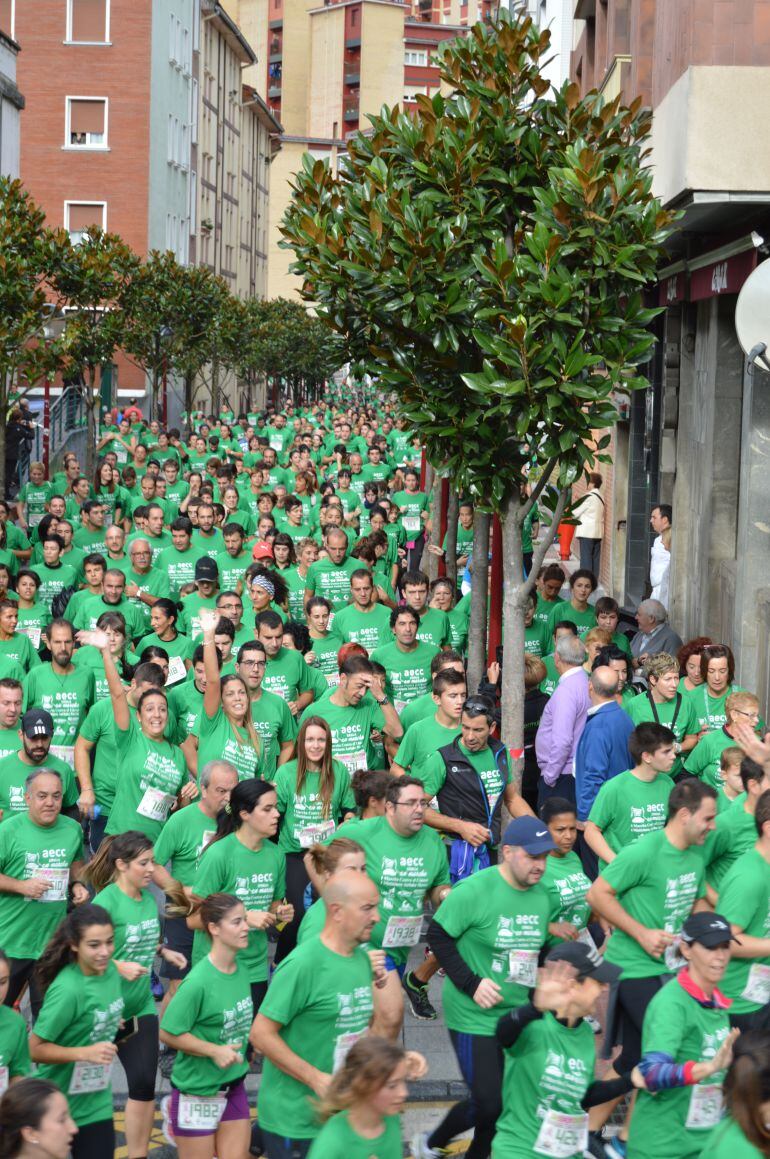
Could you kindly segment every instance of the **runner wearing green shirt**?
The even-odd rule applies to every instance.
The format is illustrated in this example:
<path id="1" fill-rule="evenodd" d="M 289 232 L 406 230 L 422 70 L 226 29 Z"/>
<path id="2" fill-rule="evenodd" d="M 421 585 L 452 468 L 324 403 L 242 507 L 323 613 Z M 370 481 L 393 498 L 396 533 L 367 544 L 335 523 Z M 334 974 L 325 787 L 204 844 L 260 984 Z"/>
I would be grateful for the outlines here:
<path id="1" fill-rule="evenodd" d="M 329 725 L 319 717 L 310 715 L 301 725 L 296 744 L 296 757 L 277 769 L 275 784 L 278 807 L 282 820 L 277 844 L 286 854 L 286 896 L 294 911 L 294 919 L 280 931 L 275 959 L 277 965 L 295 948 L 300 921 L 303 915 L 305 893 L 310 881 L 304 862 L 305 852 L 314 845 L 330 839 L 341 820 L 355 817 L 355 800 L 351 787 L 348 769 L 332 756 L 332 734 Z"/>
<path id="2" fill-rule="evenodd" d="M 405 706 L 400 714 L 401 723 L 405 733 L 414 724 L 418 721 L 428 719 L 435 715 L 436 707 L 431 684 L 431 690 L 411 701 Z M 431 663 L 430 669 L 431 681 L 444 669 L 452 669 L 464 675 L 465 667 L 461 654 L 457 651 L 446 649 L 435 654 Z"/>
<path id="3" fill-rule="evenodd" d="M 758 698 L 752 694 L 741 690 L 730 694 L 727 698 L 725 704 L 726 723 L 706 732 L 685 761 L 685 771 L 717 789 L 722 788 L 721 769 L 721 753 L 727 748 L 735 744 L 736 728 L 743 723 L 748 723 L 756 730 L 760 720 Z"/>
<path id="4" fill-rule="evenodd" d="M 252 718 L 261 743 L 261 754 L 263 775 L 266 780 L 273 781 L 278 767 L 290 759 L 297 730 L 296 721 L 284 699 L 262 687 L 266 668 L 267 658 L 264 646 L 255 639 L 242 645 L 238 651 L 235 671 L 247 688 L 250 701 Z"/>
<path id="5" fill-rule="evenodd" d="M 268 965 L 267 958 L 267 931 L 279 922 L 290 922 L 293 916 L 293 907 L 285 902 L 286 878 L 286 855 L 272 840 L 277 831 L 279 818 L 275 788 L 267 782 L 253 778 L 240 783 L 232 790 L 229 809 L 218 814 L 216 835 L 203 851 L 192 888 L 193 899 L 199 902 L 211 894 L 223 892 L 234 894 L 246 907 L 249 930 L 248 948 L 242 952 L 241 959 L 248 973 L 254 1010 L 258 1010 L 267 990 Z M 193 948 L 193 966 L 206 956 L 209 945 L 199 914 L 188 921 L 195 930 Z"/>
<path id="6" fill-rule="evenodd" d="M 19 523 L 23 530 L 27 530 L 37 525 L 46 513 L 47 507 L 53 492 L 52 484 L 46 480 L 44 463 L 39 462 L 31 462 L 29 469 L 29 481 L 23 485 L 18 494 L 16 500 Z"/>
<path id="7" fill-rule="evenodd" d="M 13 1006 L 29 981 L 33 1017 L 40 1007 L 41 993 L 34 975 L 36 963 L 58 923 L 66 913 L 69 882 L 78 878 L 82 869 L 83 851 L 82 831 L 78 823 L 68 817 L 61 816 L 62 782 L 58 773 L 44 769 L 32 769 L 26 783 L 26 812 L 18 814 L 0 826 L 0 879 L 4 896 L 0 910 L 0 943 L 11 961 L 11 981 L 5 1005 Z"/>
<path id="8" fill-rule="evenodd" d="M 700 674 L 703 682 L 687 693 L 698 719 L 701 731 L 707 732 L 719 729 L 727 722 L 726 701 L 731 694 L 742 690 L 734 683 L 735 673 L 735 661 L 731 649 L 725 645 L 717 644 L 707 644 L 700 653 Z"/>
<path id="9" fill-rule="evenodd" d="M 737 1032 L 731 1032 L 727 1009 L 728 1003 L 718 988 L 728 964 L 732 948 L 729 924 L 720 914 L 694 913 L 684 924 L 679 952 L 686 964 L 676 977 L 651 999 L 644 1018 L 641 1059 L 638 1069 L 646 1085 L 638 1094 L 631 1121 L 627 1152 L 629 1159 L 697 1159 L 722 1116 L 722 1083 Z"/>
<path id="10" fill-rule="evenodd" d="M 76 588 L 79 582 L 78 569 L 61 557 L 64 547 L 64 541 L 60 535 L 49 532 L 42 542 L 42 562 L 35 562 L 32 566 L 39 580 L 37 596 L 39 602 L 50 608 L 54 597 L 66 588 Z"/>
<path id="11" fill-rule="evenodd" d="M 73 909 L 51 938 L 41 962 L 39 979 L 46 996 L 30 1037 L 30 1057 L 38 1064 L 37 1077 L 55 1082 L 58 1088 L 66 1093 L 71 1115 L 78 1128 L 77 1142 L 72 1145 L 73 1159 L 96 1159 L 114 1154 L 115 1140 L 111 1070 L 117 1051 L 115 1040 L 121 1027 L 124 1003 L 120 976 L 112 957 L 114 949 L 114 929 L 109 915 L 100 905 L 84 904 Z"/>
<path id="12" fill-rule="evenodd" d="M 531 591 L 528 596 L 525 614 L 525 632 L 524 651 L 529 654 L 541 658 L 547 654 L 551 646 L 551 638 L 549 634 L 547 625 L 535 620 L 538 599 L 536 591 Z"/>
<path id="13" fill-rule="evenodd" d="M 335 611 L 344 608 L 350 596 L 350 583 L 353 573 L 361 568 L 359 561 L 352 558 L 346 558 L 348 550 L 348 537 L 341 528 L 332 527 L 325 533 L 324 542 L 328 558 L 319 559 L 309 567 L 304 598 L 305 603 L 314 595 L 319 595 L 330 600 Z"/>
<path id="14" fill-rule="evenodd" d="M 18 611 L 17 631 L 28 636 L 33 647 L 39 652 L 43 634 L 51 620 L 50 609 L 43 603 L 38 601 L 38 594 L 41 584 L 38 575 L 32 570 L 25 568 L 20 570 L 17 577 Z"/>
<path id="15" fill-rule="evenodd" d="M 191 639 L 177 630 L 179 612 L 176 603 L 166 598 L 161 598 L 156 601 L 151 610 L 150 617 L 152 632 L 136 643 L 134 655 L 128 658 L 132 662 L 140 660 L 145 649 L 152 646 L 161 647 L 166 651 L 170 659 L 168 681 L 169 688 L 185 679 L 191 662 L 195 646 Z"/>
<path id="16" fill-rule="evenodd" d="M 25 673 L 38 666 L 41 662 L 37 652 L 26 635 L 17 631 L 18 619 L 18 609 L 16 603 L 8 599 L 0 600 L 0 658 L 13 661 L 21 667 Z"/>
<path id="17" fill-rule="evenodd" d="M 557 603 L 551 612 L 548 626 L 549 634 L 553 634 L 556 624 L 563 621 L 572 621 L 576 626 L 581 640 L 591 628 L 596 627 L 597 622 L 595 610 L 588 602 L 591 594 L 596 590 L 597 581 L 593 573 L 585 569 L 578 569 L 568 578 L 572 597 L 566 603 Z"/>
<path id="18" fill-rule="evenodd" d="M 431 687 L 431 662 L 438 650 L 436 646 L 417 640 L 420 622 L 419 613 L 409 606 L 393 608 L 390 619 L 391 629 L 395 638 L 394 642 L 377 649 L 371 654 L 371 659 L 383 665 L 387 672 L 386 693 L 394 702 L 396 710 L 399 714 L 409 702 L 429 691 Z"/>
<path id="19" fill-rule="evenodd" d="M 228 805 L 233 790 L 238 782 L 238 773 L 234 766 L 227 761 L 216 759 L 202 766 L 199 771 L 200 798 L 193 804 L 171 814 L 155 844 L 153 882 L 167 894 L 177 881 L 187 892 L 191 892 L 203 852 L 215 835 L 218 814 Z M 160 973 L 169 980 L 168 994 L 171 998 L 178 988 L 180 981 L 190 972 L 194 934 L 187 925 L 186 917 L 167 911 L 164 926 L 165 944 L 185 957 L 185 966 L 178 966 L 166 960 Z"/>
<path id="20" fill-rule="evenodd" d="M 237 523 L 229 522 L 223 527 L 224 550 L 217 553 L 215 559 L 219 572 L 221 591 L 236 591 L 243 582 L 246 570 L 253 561 L 251 551 L 244 550 L 245 532 Z"/>
<path id="21" fill-rule="evenodd" d="M 609 632 L 612 637 L 612 643 L 624 653 L 630 662 L 631 658 L 630 640 L 626 634 L 618 631 L 619 615 L 620 609 L 617 601 L 611 597 L 603 596 L 596 601 L 594 608 L 597 618 L 597 626 Z"/>
<path id="22" fill-rule="evenodd" d="M 427 1138 L 422 1155 L 446 1149 L 456 1135 L 473 1128 L 472 1147 L 479 1156 L 488 1154 L 502 1108 L 502 1059 L 495 1032 L 500 1016 L 527 1003 L 530 990 L 536 986 L 538 956 L 546 941 L 552 905 L 542 880 L 547 858 L 555 844 L 546 826 L 532 817 L 520 817 L 507 825 L 501 845 L 499 864 L 473 874 L 457 884 L 431 922 L 428 933 L 430 945 L 447 974 L 443 991 L 444 1015 L 458 1063 L 471 1094 L 455 1106 Z"/>
<path id="23" fill-rule="evenodd" d="M 157 902 L 147 888 L 152 880 L 154 866 L 152 841 L 142 832 L 129 831 L 106 840 L 88 866 L 86 876 L 95 890 L 94 904 L 105 909 L 113 922 L 115 963 L 121 976 L 124 1021 L 133 1026 L 133 1033 L 118 1042 L 118 1057 L 126 1073 L 129 1094 L 125 1109 L 126 1135 L 130 1150 L 148 1151 L 155 1110 L 155 1078 L 158 1061 L 158 1020 L 150 984 L 150 974 L 157 954 L 178 967 L 186 964 L 184 957 L 161 943 L 161 930 Z"/>
<path id="24" fill-rule="evenodd" d="M 371 661 L 360 655 L 351 655 L 341 664 L 339 685 L 329 694 L 305 709 L 300 719 L 303 723 L 311 714 L 321 717 L 330 727 L 334 757 L 343 764 L 351 776 L 356 770 L 377 767 L 372 736 L 372 731 L 384 731 L 393 743 L 398 741 L 403 734 L 395 709 L 386 695 L 381 677 L 375 674 Z"/>
<path id="25" fill-rule="evenodd" d="M 714 831 L 709 834 L 703 850 L 709 901 L 716 907 L 724 877 L 738 858 L 753 846 L 756 840 L 755 814 L 758 802 L 764 792 L 770 789 L 770 772 L 749 757 L 743 757 L 740 773 L 743 791 L 738 799 L 728 808 L 719 812 Z"/>
<path id="26" fill-rule="evenodd" d="M 595 944 L 587 928 L 591 912 L 586 897 L 591 884 L 574 849 L 578 833 L 575 807 L 564 798 L 552 797 L 545 801 L 541 810 L 541 817 L 555 843 L 555 847 L 548 856 L 542 881 L 549 893 L 552 906 L 551 921 L 549 925 L 549 946 L 577 938 L 595 949 Z"/>
<path id="27" fill-rule="evenodd" d="M 4 1005 L 10 982 L 10 962 L 5 953 L 0 949 L 0 1095 L 4 1094 L 13 1081 L 29 1075 L 31 1068 L 29 1053 L 27 1024 L 21 1014 Z"/>
<path id="28" fill-rule="evenodd" d="M 50 713 L 54 721 L 55 729 L 52 746 L 53 753 L 72 765 L 74 757 L 74 745 L 81 726 L 95 697 L 95 680 L 92 672 L 87 669 L 76 669 L 72 662 L 75 643 L 72 624 L 67 620 L 53 619 L 47 632 L 52 660 L 32 669 L 24 679 L 24 709 L 34 707 L 41 708 Z"/>
<path id="29" fill-rule="evenodd" d="M 543 624 L 550 631 L 550 620 L 556 606 L 566 602 L 561 598 L 560 593 L 566 581 L 566 575 L 560 564 L 550 564 L 543 571 L 542 576 L 538 581 L 538 601 L 535 616 L 535 622 Z M 557 622 L 562 617 L 556 617 Z"/>
<path id="30" fill-rule="evenodd" d="M 644 667 L 644 672 L 648 682 L 648 691 L 632 697 L 625 708 L 635 725 L 649 720 L 669 728 L 674 736 L 676 758 L 670 776 L 675 777 L 682 771 L 683 761 L 700 740 L 698 722 L 689 699 L 678 691 L 679 675 L 678 660 L 662 651 L 647 658 Z"/>
<path id="31" fill-rule="evenodd" d="M 405 732 L 391 767 L 393 774 L 400 776 L 408 772 L 423 779 L 424 771 L 431 763 L 433 756 L 444 746 L 450 744 L 459 736 L 462 708 L 466 698 L 466 681 L 464 675 L 452 669 L 446 669 L 439 672 L 433 679 L 432 697 L 436 710 L 432 717 L 419 721 Z"/>
<path id="32" fill-rule="evenodd" d="M 731 1025 L 741 1030 L 767 1030 L 768 1004 L 770 1000 L 770 792 L 765 791 L 759 798 L 753 819 L 755 844 L 734 861 L 720 884 L 719 908 L 731 925 L 732 933 L 739 940 L 732 948 L 731 958 L 724 979 L 723 990 L 732 1003 L 730 1014 Z"/>
<path id="33" fill-rule="evenodd" d="M 280 615 L 270 609 L 260 613 L 256 620 L 256 635 L 266 654 L 267 665 L 263 681 L 265 689 L 281 696 L 286 702 L 293 716 L 299 718 L 303 710 L 327 690 L 326 679 L 306 663 L 301 653 L 282 647 L 284 626 Z"/>
<path id="34" fill-rule="evenodd" d="M 429 495 L 419 490 L 419 473 L 410 467 L 404 473 L 404 490 L 393 493 L 391 500 L 398 508 L 400 516 L 400 521 L 408 543 L 415 543 L 422 538 L 425 523 L 429 515 L 430 503 Z M 419 556 L 410 562 L 410 566 L 419 566 Z"/>
<path id="35" fill-rule="evenodd" d="M 359 568 L 351 574 L 350 583 L 351 603 L 336 613 L 334 621 L 334 635 L 340 638 L 340 644 L 352 642 L 360 644 L 370 653 L 382 645 L 390 642 L 392 638 L 390 627 L 390 611 L 381 603 L 374 600 L 374 586 L 371 573 L 365 568 Z"/>
<path id="36" fill-rule="evenodd" d="M 338 655 L 343 643 L 342 637 L 337 634 L 335 616 L 335 629 L 329 632 L 328 627 L 333 610 L 331 602 L 322 597 L 315 596 L 306 602 L 305 617 L 311 644 L 311 651 L 304 654 L 306 662 L 312 664 L 314 669 L 324 677 L 329 688 L 338 686 L 340 680 Z"/>
<path id="37" fill-rule="evenodd" d="M 616 1033 L 608 1036 L 613 1046 L 622 1037 L 622 1050 L 614 1064 L 614 1075 L 628 1073 L 641 1057 L 642 1022 L 649 1003 L 679 965 L 674 942 L 691 912 L 706 909 L 704 862 L 700 851 L 716 817 L 716 790 L 690 777 L 674 786 L 669 797 L 666 827 L 644 835 L 607 865 L 590 889 L 587 899 L 593 910 L 614 928 L 606 949 L 606 958 L 624 971 L 618 990 Z M 600 1119 L 591 1124 L 594 1130 L 601 1126 Z"/>
<path id="38" fill-rule="evenodd" d="M 322 1104 L 321 1117 L 324 1122 L 309 1151 L 308 1159 L 337 1159 L 343 1155 L 348 1159 L 401 1159 L 403 1152 L 400 1115 L 407 1096 L 407 1080 L 417 1060 L 424 1066 L 421 1056 L 415 1057 L 413 1052 L 406 1053 L 400 1045 L 375 1036 L 366 1036 L 353 1044 L 342 1066 L 333 1077 Z"/>
<path id="39" fill-rule="evenodd" d="M 723 1084 L 727 1115 L 712 1132 L 700 1159 L 761 1159 L 765 1156 L 768 1113 L 770 1098 L 770 1043 L 766 1035 L 752 1035 L 739 1036 L 733 1045 L 733 1057 Z"/>
<path id="40" fill-rule="evenodd" d="M 171 1078 L 172 1094 L 164 1099 L 162 1108 L 181 1159 L 197 1159 L 201 1154 L 201 1137 L 211 1136 L 211 1155 L 245 1155 L 249 1146 L 249 1104 L 243 1080 L 249 1069 L 247 1058 L 248 1037 L 254 1014 L 248 972 L 243 959 L 249 940 L 248 916 L 242 902 L 232 894 L 215 893 L 202 901 L 198 915 L 210 951 L 197 963 L 170 1002 L 161 1022 L 160 1037 L 169 1050 L 176 1052 Z"/>
<path id="41" fill-rule="evenodd" d="M 170 525 L 172 545 L 160 551 L 154 566 L 167 576 L 171 598 L 179 600 L 181 588 L 195 581 L 196 563 L 206 555 L 203 549 L 192 544 L 193 525 L 187 516 L 178 516 Z"/>
<path id="42" fill-rule="evenodd" d="M 254 1048 L 264 1055 L 259 1118 L 267 1159 L 282 1159 L 289 1154 L 304 1158 L 320 1129 L 314 1100 L 326 1090 L 330 1076 L 340 1069 L 353 1043 L 367 1035 L 373 1012 L 372 965 L 363 945 L 368 942 L 378 918 L 378 894 L 375 886 L 364 873 L 342 873 L 331 879 L 325 891 L 326 921 L 320 936 L 308 939 L 283 961 L 276 971 L 267 996 L 253 1024 L 250 1040 Z"/>
<path id="43" fill-rule="evenodd" d="M 667 823 L 669 798 L 674 785 L 669 776 L 675 760 L 673 732 L 662 725 L 645 721 L 634 729 L 628 740 L 629 751 L 635 763 L 635 767 L 612 778 L 601 786 L 591 808 L 585 827 L 585 842 L 598 858 L 600 872 L 615 859 L 618 854 L 646 834 L 662 829 Z"/>
<path id="44" fill-rule="evenodd" d="M 19 733 L 19 723 L 21 714 L 23 695 L 23 687 L 20 680 L 9 678 L 1 678 L 0 683 L 0 760 L 11 754 L 19 751 L 22 742 Z"/>
<path id="45" fill-rule="evenodd" d="M 32 708 L 21 716 L 17 737 L 20 747 L 0 760 L 0 821 L 5 822 L 18 813 L 27 811 L 26 782 L 33 769 L 44 768 L 52 770 L 60 776 L 62 783 L 62 809 L 77 820 L 78 788 L 72 767 L 52 754 L 50 750 L 55 727 L 51 715 L 43 710 Z"/>

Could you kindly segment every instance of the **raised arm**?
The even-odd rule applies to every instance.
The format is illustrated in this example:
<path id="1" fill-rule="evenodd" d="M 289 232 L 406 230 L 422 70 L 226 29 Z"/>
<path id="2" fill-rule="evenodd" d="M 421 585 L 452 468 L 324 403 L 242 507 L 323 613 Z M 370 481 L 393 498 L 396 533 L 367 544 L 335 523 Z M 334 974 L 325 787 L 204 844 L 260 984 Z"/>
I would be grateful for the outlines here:
<path id="1" fill-rule="evenodd" d="M 211 609 L 202 608 L 198 614 L 203 635 L 204 669 L 206 680 L 206 686 L 203 702 L 204 711 L 209 718 L 213 717 L 216 713 L 221 701 L 221 682 L 215 640 L 215 631 L 219 618 L 219 613 Z"/>
<path id="2" fill-rule="evenodd" d="M 130 712 L 127 699 L 126 691 L 121 682 L 110 648 L 110 642 L 106 632 L 99 630 L 92 631 L 81 631 L 76 634 L 80 645 L 90 645 L 98 648 L 101 653 L 108 687 L 112 703 L 115 722 L 118 729 L 122 731 L 128 731 L 130 724 Z"/>

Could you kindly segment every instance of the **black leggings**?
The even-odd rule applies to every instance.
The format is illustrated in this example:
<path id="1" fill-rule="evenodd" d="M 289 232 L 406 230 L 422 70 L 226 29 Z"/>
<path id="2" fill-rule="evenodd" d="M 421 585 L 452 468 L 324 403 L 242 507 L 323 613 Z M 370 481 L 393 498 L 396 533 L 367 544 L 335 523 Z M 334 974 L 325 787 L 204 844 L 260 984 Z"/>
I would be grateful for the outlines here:
<path id="1" fill-rule="evenodd" d="M 23 992 L 25 984 L 29 983 L 29 993 L 33 1022 L 38 1018 L 43 1000 L 43 996 L 37 984 L 34 973 L 37 966 L 37 959 L 9 959 L 10 973 L 9 986 L 4 1005 L 12 1007 Z"/>
<path id="2" fill-rule="evenodd" d="M 447 1147 L 451 1140 L 473 1128 L 474 1134 L 465 1159 L 488 1159 L 498 1119 L 502 1109 L 502 1092 L 503 1054 L 496 1038 L 462 1033 L 450 1030 L 450 1036 L 462 1075 L 470 1091 L 470 1096 L 452 1107 L 438 1127 L 430 1134 L 427 1141 L 429 1147 L 440 1150 Z"/>
<path id="3" fill-rule="evenodd" d="M 286 856 L 286 899 L 294 908 L 294 919 L 285 926 L 278 936 L 274 964 L 278 965 L 296 946 L 299 925 L 304 915 L 304 901 L 305 891 L 309 883 L 309 878 L 304 864 L 303 853 L 290 852 Z"/>
<path id="4" fill-rule="evenodd" d="M 313 1141 L 312 1139 L 294 1139 L 283 1137 L 267 1131 L 262 1131 L 262 1139 L 267 1159 L 306 1159 Z"/>
<path id="5" fill-rule="evenodd" d="M 118 1058 L 126 1073 L 129 1099 L 141 1102 L 152 1102 L 155 1098 L 155 1090 L 159 1051 L 159 1022 L 157 1014 L 139 1016 L 137 1023 L 137 1032 L 118 1044 Z"/>
<path id="6" fill-rule="evenodd" d="M 642 1030 L 645 1013 L 651 1001 L 666 982 L 665 975 L 621 981 L 618 988 L 616 1026 L 620 1027 L 621 1053 L 613 1063 L 613 1067 L 618 1074 L 623 1075 L 628 1074 L 641 1059 Z M 619 1035 L 615 1035 L 616 1043 Z"/>
<path id="7" fill-rule="evenodd" d="M 71 1153 L 72 1159 L 109 1159 L 115 1152 L 115 1133 L 113 1120 L 109 1119 L 88 1124 L 80 1127 L 71 1144 Z"/>

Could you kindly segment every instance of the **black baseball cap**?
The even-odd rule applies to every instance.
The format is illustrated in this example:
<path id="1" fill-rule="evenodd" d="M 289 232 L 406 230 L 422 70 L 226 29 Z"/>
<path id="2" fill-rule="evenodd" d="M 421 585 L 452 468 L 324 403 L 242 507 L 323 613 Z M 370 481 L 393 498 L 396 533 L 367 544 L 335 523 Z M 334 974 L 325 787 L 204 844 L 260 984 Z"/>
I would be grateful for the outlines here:
<path id="1" fill-rule="evenodd" d="M 199 558 L 195 565 L 195 580 L 200 580 L 214 582 L 218 581 L 219 575 L 218 566 L 214 560 L 207 556 Z"/>
<path id="2" fill-rule="evenodd" d="M 546 962 L 557 961 L 566 961 L 575 968 L 579 980 L 590 977 L 604 983 L 613 983 L 620 979 L 622 971 L 616 966 L 608 962 L 601 956 L 596 948 L 579 941 L 561 943 L 552 949 L 546 957 Z"/>
<path id="3" fill-rule="evenodd" d="M 522 848 L 528 853 L 534 856 L 549 852 L 557 848 L 546 824 L 531 816 L 523 816 L 511 821 L 505 829 L 502 839 L 502 845 Z"/>
<path id="4" fill-rule="evenodd" d="M 718 914 L 710 912 L 698 912 L 690 916 L 684 923 L 681 933 L 681 940 L 688 944 L 697 942 L 707 948 L 712 948 L 733 941 L 739 941 L 733 935 L 730 925 L 726 919 Z"/>
<path id="5" fill-rule="evenodd" d="M 24 735 L 30 738 L 39 737 L 53 737 L 55 729 L 53 718 L 47 711 L 36 708 L 31 708 L 21 716 L 20 726 Z"/>

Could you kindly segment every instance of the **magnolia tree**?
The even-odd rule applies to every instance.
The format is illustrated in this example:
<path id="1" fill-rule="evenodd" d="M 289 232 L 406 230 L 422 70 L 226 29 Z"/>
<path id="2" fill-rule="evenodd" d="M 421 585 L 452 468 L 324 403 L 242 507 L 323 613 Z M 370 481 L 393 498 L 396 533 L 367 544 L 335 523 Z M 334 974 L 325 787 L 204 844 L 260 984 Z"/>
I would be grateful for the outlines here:
<path id="1" fill-rule="evenodd" d="M 573 83 L 553 92 L 539 69 L 550 39 L 527 19 L 505 13 L 445 46 L 439 59 L 447 95 L 419 96 L 416 116 L 385 107 L 368 133 L 355 135 L 337 174 L 306 155 L 283 224 L 285 245 L 296 253 L 295 271 L 304 277 L 304 294 L 400 399 L 400 406 L 433 461 L 503 522 L 505 664 L 502 685 L 503 737 L 515 750 L 523 747 L 524 607 L 547 546 L 540 544 L 529 579 L 523 579 L 522 525 L 536 499 L 550 506 L 556 523 L 567 507 L 571 486 L 594 461 L 591 432 L 613 424 L 612 388 L 633 389 L 647 385 L 636 368 L 648 360 L 653 339 L 648 326 L 656 312 L 643 304 L 643 287 L 652 282 L 671 220 L 651 194 L 651 176 L 645 165 L 650 116 L 636 100 L 629 108 L 592 93 L 583 98 Z M 606 436 L 597 447 L 600 460 L 608 441 Z M 485 602 L 486 587 L 473 595 Z"/>

